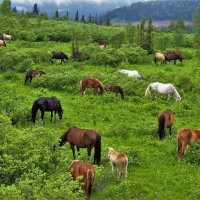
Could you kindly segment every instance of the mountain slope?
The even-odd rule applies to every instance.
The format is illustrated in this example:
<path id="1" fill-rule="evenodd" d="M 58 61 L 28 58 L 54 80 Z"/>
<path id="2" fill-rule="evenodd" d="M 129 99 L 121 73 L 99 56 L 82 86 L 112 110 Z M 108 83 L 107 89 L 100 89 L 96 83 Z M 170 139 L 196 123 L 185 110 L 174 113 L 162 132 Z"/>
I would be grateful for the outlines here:
<path id="1" fill-rule="evenodd" d="M 179 0 L 175 1 L 169 0 L 171 1 L 156 1 L 142 2 L 134 3 L 130 6 L 124 6 L 124 7 L 113 10 L 107 13 L 112 21 L 123 22 L 139 21 L 143 15 L 147 18 L 151 16 L 154 18 L 152 19 L 157 21 L 164 20 L 174 20 L 181 16 L 186 20 L 191 20 L 192 18 L 192 13 L 193 13 L 200 2 L 200 0 Z M 106 15 L 103 17 L 106 18 Z"/>

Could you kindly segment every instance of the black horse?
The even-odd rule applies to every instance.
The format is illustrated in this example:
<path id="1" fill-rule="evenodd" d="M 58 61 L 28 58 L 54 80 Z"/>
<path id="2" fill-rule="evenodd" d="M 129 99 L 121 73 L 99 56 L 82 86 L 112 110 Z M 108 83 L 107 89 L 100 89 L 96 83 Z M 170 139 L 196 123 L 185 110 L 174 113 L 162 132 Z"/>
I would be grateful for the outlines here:
<path id="1" fill-rule="evenodd" d="M 58 111 L 59 117 L 59 119 L 62 119 L 63 111 L 60 102 L 57 98 L 58 97 L 47 98 L 49 97 L 42 97 L 36 100 L 35 100 L 32 106 L 32 120 L 34 124 L 35 122 L 36 116 L 38 109 L 41 111 L 41 118 L 44 125 L 44 112 L 46 111 L 50 111 L 51 113 L 51 120 L 52 122 L 53 112 L 54 110 L 54 123 L 56 123 L 56 114 Z"/>
<path id="2" fill-rule="evenodd" d="M 61 65 L 63 61 L 64 63 L 66 59 L 67 61 L 68 59 L 68 57 L 65 53 L 61 52 L 52 52 L 52 59 L 60 59 L 61 61 Z M 51 61 L 53 65 L 53 61 L 51 59 Z"/>
<path id="3" fill-rule="evenodd" d="M 175 50 L 176 51 L 167 52 L 169 53 L 164 54 L 165 58 L 165 63 L 166 61 L 171 62 L 173 59 L 174 62 L 174 66 L 176 64 L 176 60 L 178 60 L 182 63 L 183 58 L 182 57 L 181 53 L 179 51 Z"/>

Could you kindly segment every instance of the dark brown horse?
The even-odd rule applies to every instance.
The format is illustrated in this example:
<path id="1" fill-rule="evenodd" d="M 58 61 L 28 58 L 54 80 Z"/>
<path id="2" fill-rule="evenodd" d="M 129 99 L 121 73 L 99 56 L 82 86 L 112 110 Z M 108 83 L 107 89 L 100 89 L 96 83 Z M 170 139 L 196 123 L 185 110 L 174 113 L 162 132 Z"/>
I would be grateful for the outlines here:
<path id="1" fill-rule="evenodd" d="M 174 118 L 173 114 L 171 110 L 166 110 L 162 112 L 159 112 L 158 115 L 158 132 L 160 140 L 164 139 L 165 137 L 165 129 L 168 128 L 169 128 L 170 133 L 170 137 L 172 132 L 172 127 L 174 123 Z"/>
<path id="2" fill-rule="evenodd" d="M 63 61 L 64 63 L 66 59 L 67 61 L 68 59 L 68 57 L 65 53 L 61 52 L 52 52 L 52 59 L 60 59 L 61 61 L 61 65 Z M 53 61 L 51 59 L 51 61 L 53 65 Z"/>
<path id="3" fill-rule="evenodd" d="M 30 83 L 34 77 L 43 75 L 44 74 L 45 76 L 46 73 L 40 70 L 32 69 L 30 69 L 26 71 L 25 85 L 27 81 L 30 80 Z"/>
<path id="4" fill-rule="evenodd" d="M 200 141 L 200 130 L 195 130 L 187 128 L 182 128 L 178 130 L 178 160 L 179 162 L 184 154 L 187 147 L 187 146 L 197 142 L 199 139 Z"/>
<path id="5" fill-rule="evenodd" d="M 94 164 L 100 164 L 101 156 L 101 135 L 94 130 L 88 129 L 82 129 L 75 127 L 70 127 L 61 137 L 61 141 L 59 142 L 59 146 L 63 146 L 66 142 L 69 142 L 72 150 L 74 159 L 75 159 L 75 150 L 74 146 L 76 146 L 79 153 L 79 148 L 87 148 L 88 157 L 89 156 L 91 156 L 91 152 L 94 147 Z M 56 146 L 55 144 L 53 149 L 55 150 Z"/>
<path id="6" fill-rule="evenodd" d="M 98 94 L 97 93 L 101 95 L 103 94 L 104 90 L 104 86 L 101 81 L 97 80 L 99 79 L 89 78 L 83 78 L 82 80 L 81 78 L 80 85 L 80 91 L 82 95 L 84 94 L 85 96 L 85 91 L 87 87 L 91 87 L 94 88 L 94 94 Z M 100 92 L 98 92 L 98 89 L 100 89 Z"/>
<path id="7" fill-rule="evenodd" d="M 122 101 L 124 98 L 124 94 L 123 90 L 120 86 L 116 86 L 108 85 L 105 90 L 108 92 L 112 92 L 116 93 L 116 97 L 118 94 L 119 92 L 121 95 Z"/>
<path id="8" fill-rule="evenodd" d="M 170 61 L 174 60 L 174 66 L 176 64 L 176 60 L 180 60 L 181 64 L 182 62 L 182 57 L 181 53 L 177 50 L 169 52 L 165 54 L 164 53 L 165 59 L 165 61 L 172 62 Z"/>
<path id="9" fill-rule="evenodd" d="M 79 160 L 74 160 L 70 165 L 68 168 L 68 172 L 71 172 L 73 179 L 74 180 L 76 180 L 77 177 L 82 176 L 83 176 L 82 183 L 82 188 L 88 200 L 89 199 L 90 199 L 92 191 L 93 183 L 94 185 L 95 174 L 95 170 L 93 165 L 89 163 L 80 162 Z"/>
<path id="10" fill-rule="evenodd" d="M 35 100 L 32 106 L 32 120 L 34 124 L 35 122 L 36 116 L 38 109 L 41 111 L 41 118 L 44 125 L 44 112 L 46 111 L 50 111 L 51 113 L 51 120 L 52 122 L 53 112 L 54 110 L 54 123 L 56 123 L 56 113 L 58 113 L 59 117 L 59 119 L 62 119 L 63 111 L 60 102 L 57 98 L 58 97 L 52 97 L 50 98 L 46 97 L 42 97 L 36 100 Z"/>

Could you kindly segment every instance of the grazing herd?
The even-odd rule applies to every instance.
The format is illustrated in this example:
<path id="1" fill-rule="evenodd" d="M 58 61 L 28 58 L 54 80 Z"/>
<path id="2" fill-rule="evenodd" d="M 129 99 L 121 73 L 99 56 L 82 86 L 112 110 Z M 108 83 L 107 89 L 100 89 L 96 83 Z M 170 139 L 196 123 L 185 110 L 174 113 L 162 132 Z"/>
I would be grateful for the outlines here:
<path id="1" fill-rule="evenodd" d="M 87 198 L 90 199 L 95 178 L 95 169 L 93 165 L 89 163 L 76 160 L 75 147 L 80 155 L 80 148 L 86 148 L 89 158 L 94 147 L 94 153 L 93 164 L 101 165 L 101 135 L 93 129 L 83 129 L 73 126 L 68 129 L 60 138 L 57 144 L 53 145 L 53 152 L 59 147 L 63 146 L 65 143 L 70 142 L 69 143 L 74 159 L 68 168 L 67 171 L 71 173 L 74 180 L 78 177 L 82 175 L 82 188 Z M 56 116 L 58 112 L 59 119 L 62 119 L 63 111 L 60 101 L 55 97 L 50 98 L 46 97 L 42 97 L 33 101 L 32 110 L 32 120 L 35 125 L 37 111 L 41 110 L 41 118 L 44 126 L 44 111 L 51 112 L 51 122 L 54 114 L 54 124 L 56 124 Z M 156 97 L 156 93 L 168 95 L 168 101 L 172 96 L 176 102 L 180 102 L 182 98 L 179 94 L 174 86 L 170 83 L 166 84 L 156 82 L 148 85 L 145 92 L 145 97 Z M 117 179 L 119 182 L 122 172 L 127 179 L 128 158 L 125 153 L 118 152 L 112 148 L 107 148 L 110 161 L 113 172 L 116 167 Z M 200 130 L 184 129 L 179 129 L 178 134 L 178 160 L 180 161 L 185 151 L 186 147 L 200 139 Z M 172 127 L 174 123 L 174 117 L 171 110 L 167 110 L 158 113 L 158 135 L 160 140 L 165 139 L 165 132 L 168 127 L 171 136 L 172 132 Z M 95 78 L 84 78 L 80 80 L 80 93 L 85 96 L 86 89 L 89 87 L 94 89 L 94 94 L 102 95 L 104 92 L 104 85 L 101 81 Z M 176 60 L 180 60 L 182 63 L 182 57 L 179 51 L 175 50 L 164 54 L 158 53 L 154 54 L 154 60 L 157 65 L 159 60 L 163 64 L 173 61 L 176 65 Z M 25 85 L 29 79 L 30 83 L 34 77 L 47 74 L 40 70 L 34 69 L 26 70 Z M 105 87 L 106 92 L 114 92 L 116 95 L 120 94 L 123 101 L 124 99 L 124 91 L 120 86 L 114 85 L 109 85 Z M 136 70 L 129 70 L 123 69 L 119 71 L 122 74 L 126 74 L 131 77 L 134 77 L 141 80 L 144 80 L 143 76 Z M 61 64 L 69 59 L 65 53 L 61 52 L 52 52 L 52 58 L 51 62 L 53 63 L 53 59 L 57 59 L 61 60 Z M 6 46 L 6 39 L 14 41 L 14 38 L 10 35 L 0 34 L 0 46 Z M 106 40 L 99 40 L 99 47 L 102 49 L 106 48 Z M 2 154 L 0 150 L 0 154 L 2 157 Z"/>

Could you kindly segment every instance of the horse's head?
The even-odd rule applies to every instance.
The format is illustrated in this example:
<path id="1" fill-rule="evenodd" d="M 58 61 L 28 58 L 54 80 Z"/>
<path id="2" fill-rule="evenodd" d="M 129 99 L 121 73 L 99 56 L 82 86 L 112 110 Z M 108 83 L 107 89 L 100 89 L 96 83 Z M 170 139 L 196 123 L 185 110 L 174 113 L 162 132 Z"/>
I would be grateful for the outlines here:
<path id="1" fill-rule="evenodd" d="M 62 116 L 64 111 L 61 106 L 60 106 L 58 110 L 59 119 L 62 119 Z"/>
<path id="2" fill-rule="evenodd" d="M 105 87 L 105 89 L 108 93 L 110 91 L 110 87 L 112 86 L 109 85 Z"/>
<path id="3" fill-rule="evenodd" d="M 175 101 L 178 102 L 180 102 L 182 99 L 182 97 L 177 97 Z"/>
<path id="4" fill-rule="evenodd" d="M 4 40 L 4 47 L 6 47 L 6 42 Z"/>

